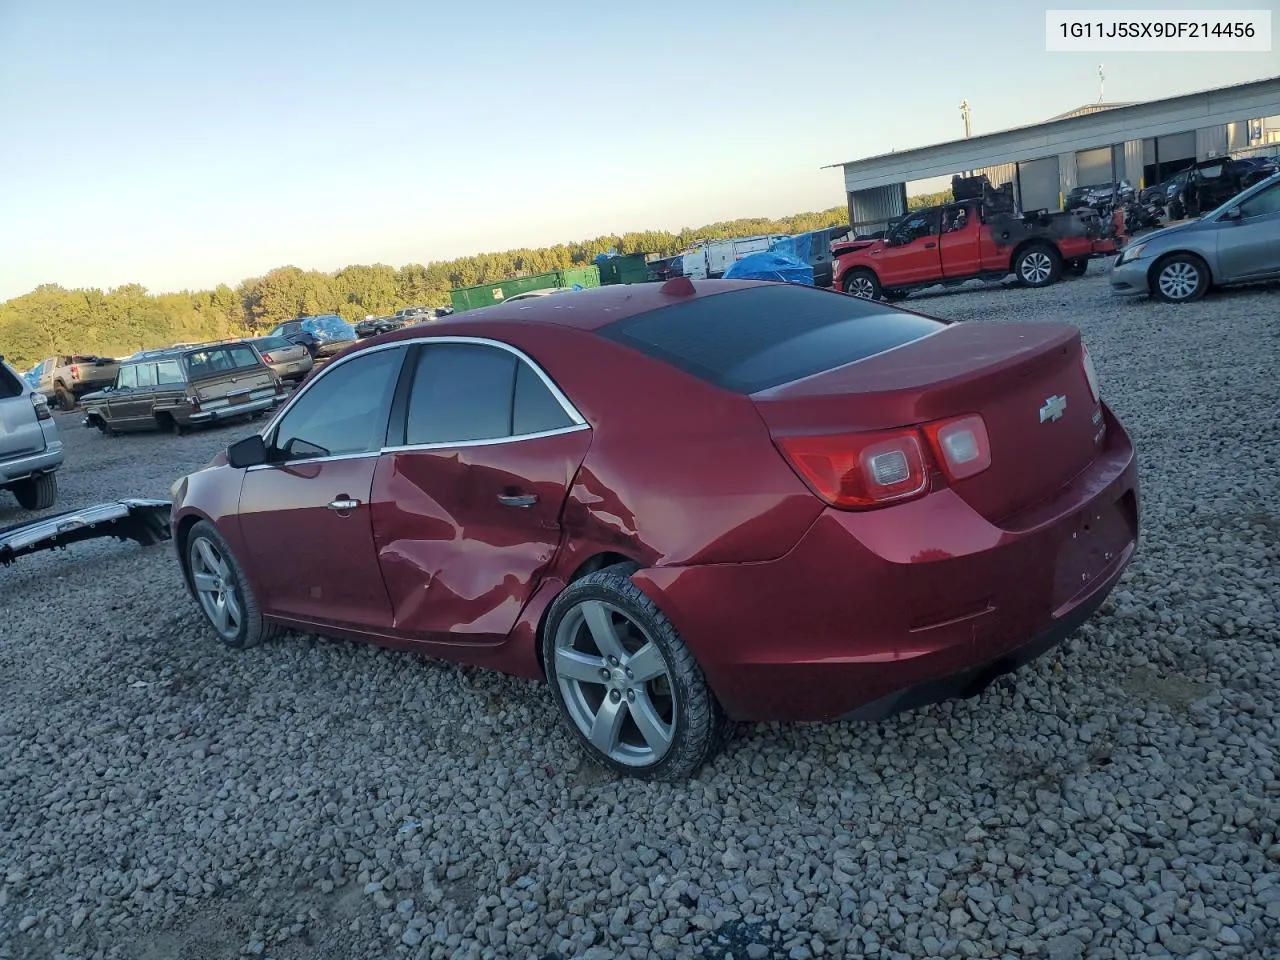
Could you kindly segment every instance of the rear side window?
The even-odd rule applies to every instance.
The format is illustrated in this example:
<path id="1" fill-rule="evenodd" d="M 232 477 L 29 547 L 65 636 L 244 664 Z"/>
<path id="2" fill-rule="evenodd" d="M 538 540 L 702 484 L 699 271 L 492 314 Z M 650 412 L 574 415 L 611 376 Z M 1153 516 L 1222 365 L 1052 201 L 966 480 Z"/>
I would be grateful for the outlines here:
<path id="1" fill-rule="evenodd" d="M 874 302 L 790 284 L 754 287 L 704 297 L 619 320 L 600 329 L 599 334 L 716 385 L 738 393 L 750 394 L 838 367 L 905 345 L 947 327 L 944 322 L 889 308 Z"/>
<path id="2" fill-rule="evenodd" d="M 252 348 L 246 344 L 237 344 L 224 347 L 217 347 L 193 352 L 186 355 L 187 367 L 193 379 L 218 375 L 226 372 L 261 365 L 258 356 Z"/>
<path id="3" fill-rule="evenodd" d="M 157 379 L 157 384 L 164 385 L 179 384 L 183 383 L 183 377 L 179 363 L 175 360 L 168 360 L 156 363 Z"/>
<path id="4" fill-rule="evenodd" d="M 512 431 L 512 407 L 517 358 L 507 351 L 481 345 L 442 344 L 424 347 L 420 355 L 411 388 L 406 427 L 406 444 L 412 445 L 497 439 L 510 436 Z"/>
<path id="5" fill-rule="evenodd" d="M 6 365 L 0 364 L 0 399 L 10 399 L 22 395 L 23 387 L 20 379 L 13 374 Z"/>
<path id="6" fill-rule="evenodd" d="M 517 366 L 513 415 L 513 435 L 518 436 L 565 428 L 573 425 L 573 421 L 539 376 L 527 363 L 519 362 Z"/>

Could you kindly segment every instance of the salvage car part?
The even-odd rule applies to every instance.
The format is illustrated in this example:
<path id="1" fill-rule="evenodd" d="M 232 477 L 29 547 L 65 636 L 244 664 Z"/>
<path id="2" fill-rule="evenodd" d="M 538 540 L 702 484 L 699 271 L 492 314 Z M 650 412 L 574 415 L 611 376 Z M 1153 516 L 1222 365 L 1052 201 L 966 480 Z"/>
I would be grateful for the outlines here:
<path id="1" fill-rule="evenodd" d="M 146 546 L 169 540 L 171 534 L 169 520 L 171 501 L 150 499 L 126 499 L 81 509 L 68 511 L 0 529 L 0 565 L 9 565 L 17 558 L 44 550 L 62 548 L 74 543 L 107 536 L 123 540 L 132 540 Z"/>

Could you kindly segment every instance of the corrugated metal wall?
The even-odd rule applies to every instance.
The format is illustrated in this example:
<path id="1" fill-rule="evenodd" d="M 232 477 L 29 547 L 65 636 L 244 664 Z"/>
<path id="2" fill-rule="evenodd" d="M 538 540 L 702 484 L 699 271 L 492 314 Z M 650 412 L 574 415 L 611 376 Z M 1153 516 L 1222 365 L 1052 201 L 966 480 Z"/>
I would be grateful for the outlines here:
<path id="1" fill-rule="evenodd" d="M 871 232 L 885 228 L 889 221 L 902 216 L 907 211 L 906 202 L 905 183 L 848 192 L 848 198 L 850 221 L 854 233 Z"/>
<path id="2" fill-rule="evenodd" d="M 1080 184 L 1077 163 L 1077 153 L 1073 151 L 1068 153 L 1060 154 L 1058 158 L 1059 190 L 1064 197 L 1071 190 Z M 1060 204 L 1056 203 L 1049 208 L 1055 210 L 1060 208 Z"/>
<path id="3" fill-rule="evenodd" d="M 1074 153 L 1076 165 L 1076 186 L 1087 186 L 1113 182 L 1112 167 L 1113 157 L 1112 147 L 1101 147 Z M 1069 192 L 1064 184 L 1063 193 Z"/>
<path id="4" fill-rule="evenodd" d="M 1148 145 L 1148 141 L 1142 140 L 1130 140 L 1121 145 L 1123 164 L 1120 169 L 1124 178 L 1136 189 L 1142 189 L 1146 186 L 1144 174 L 1146 152 Z"/>
<path id="5" fill-rule="evenodd" d="M 1158 137 L 1158 145 L 1159 159 L 1162 164 L 1185 159 L 1195 159 L 1197 154 L 1197 138 L 1195 132 L 1185 132 Z"/>
<path id="6" fill-rule="evenodd" d="M 1198 160 L 1224 156 L 1227 152 L 1227 125 L 1216 125 L 1199 129 L 1195 132 L 1196 144 L 1196 156 Z"/>

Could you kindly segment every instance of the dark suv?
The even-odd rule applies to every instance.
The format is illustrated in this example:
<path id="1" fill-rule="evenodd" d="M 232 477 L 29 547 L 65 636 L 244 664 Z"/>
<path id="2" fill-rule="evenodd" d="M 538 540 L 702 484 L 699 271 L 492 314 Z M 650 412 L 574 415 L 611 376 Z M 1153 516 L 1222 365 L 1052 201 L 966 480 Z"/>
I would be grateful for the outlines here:
<path id="1" fill-rule="evenodd" d="M 1267 158 L 1215 158 L 1198 162 L 1186 171 L 1186 177 L 1181 183 L 1171 186 L 1168 193 L 1170 219 L 1194 218 L 1219 206 L 1233 197 L 1276 172 L 1276 166 Z"/>
<path id="2" fill-rule="evenodd" d="M 114 386 L 83 397 L 84 424 L 110 434 L 120 431 L 159 429 L 180 434 L 193 425 L 261 415 L 285 400 L 284 386 L 253 346 L 243 341 L 143 353 L 121 363 Z"/>

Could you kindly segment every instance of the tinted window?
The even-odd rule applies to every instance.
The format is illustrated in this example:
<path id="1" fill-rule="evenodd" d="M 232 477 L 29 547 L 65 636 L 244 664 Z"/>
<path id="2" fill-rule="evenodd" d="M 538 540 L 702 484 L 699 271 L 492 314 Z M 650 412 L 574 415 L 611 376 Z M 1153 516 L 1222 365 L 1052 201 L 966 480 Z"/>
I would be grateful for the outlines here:
<path id="1" fill-rule="evenodd" d="M 260 352 L 268 352 L 272 350 L 279 350 L 291 348 L 295 345 L 283 337 L 265 337 L 252 341 Z"/>
<path id="2" fill-rule="evenodd" d="M 1280 184 L 1275 184 L 1252 197 L 1240 204 L 1242 215 L 1246 218 L 1261 216 L 1271 214 L 1280 213 Z"/>
<path id="3" fill-rule="evenodd" d="M 724 388 L 749 394 L 859 360 L 914 341 L 947 326 L 943 322 L 893 309 L 873 302 L 793 284 L 749 288 L 705 297 L 620 320 L 601 329 L 600 334 Z"/>
<path id="4" fill-rule="evenodd" d="M 137 371 L 136 366 L 132 365 L 120 367 L 118 372 L 117 381 L 117 386 L 122 387 L 132 387 L 137 385 Z"/>
<path id="5" fill-rule="evenodd" d="M 444 443 L 503 438 L 511 435 L 513 395 L 517 358 L 507 351 L 481 345 L 441 344 L 424 347 L 420 355 L 409 399 L 405 443 L 410 444 Z"/>
<path id="6" fill-rule="evenodd" d="M 137 385 L 140 387 L 150 387 L 156 385 L 156 369 L 155 364 L 140 364 L 135 367 L 137 375 Z"/>
<path id="7" fill-rule="evenodd" d="M 401 365 L 403 348 L 376 351 L 356 356 L 336 366 L 318 378 L 298 399 L 281 420 L 273 442 L 275 449 L 292 458 L 366 453 L 380 449 L 385 435 L 388 405 Z"/>
<path id="8" fill-rule="evenodd" d="M 0 399 L 9 399 L 20 396 L 23 392 L 22 384 L 19 378 L 15 377 L 5 364 L 0 364 Z"/>
<path id="9" fill-rule="evenodd" d="M 574 424 L 558 401 L 538 375 L 527 363 L 517 362 L 512 434 L 518 436 L 563 428 Z"/>
<path id="10" fill-rule="evenodd" d="M 260 361 L 253 349 L 246 344 L 235 344 L 222 347 L 214 347 L 186 354 L 187 369 L 193 379 L 218 375 L 227 372 L 248 367 L 260 366 Z"/>
<path id="11" fill-rule="evenodd" d="M 180 366 L 177 360 L 167 360 L 156 363 L 156 382 L 161 385 L 182 384 L 184 380 Z"/>

